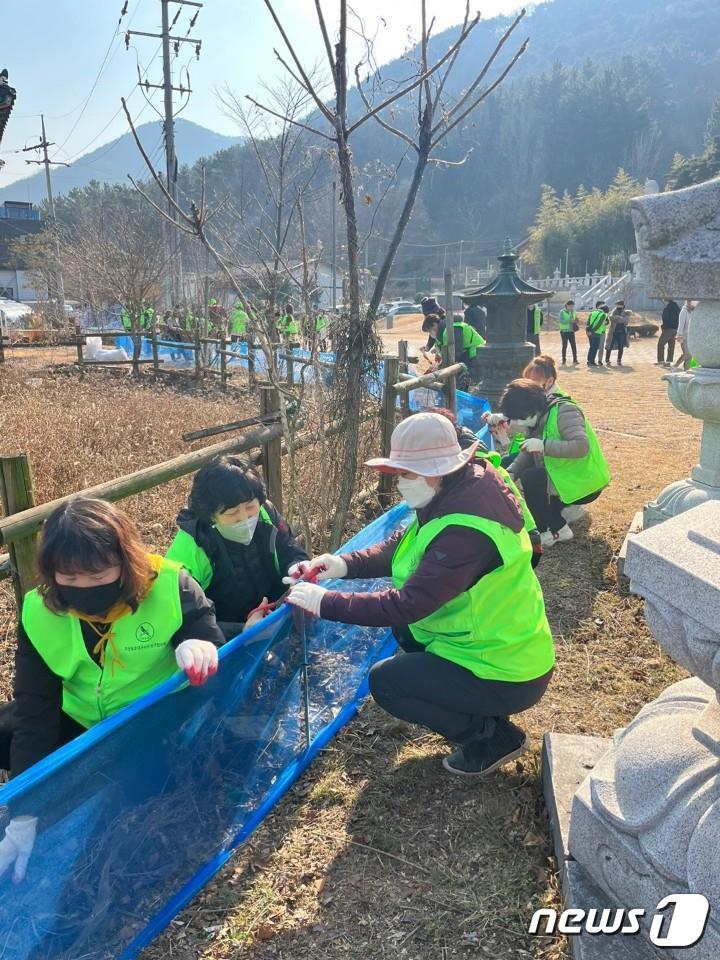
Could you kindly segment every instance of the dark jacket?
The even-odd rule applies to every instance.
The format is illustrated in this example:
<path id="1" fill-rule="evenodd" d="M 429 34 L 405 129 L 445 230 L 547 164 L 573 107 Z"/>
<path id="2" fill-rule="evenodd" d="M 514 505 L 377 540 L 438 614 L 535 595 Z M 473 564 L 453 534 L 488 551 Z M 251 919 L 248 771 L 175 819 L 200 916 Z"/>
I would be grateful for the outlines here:
<path id="1" fill-rule="evenodd" d="M 177 518 L 177 526 L 191 536 L 207 555 L 213 568 L 212 582 L 204 589 L 208 597 L 214 602 L 218 619 L 226 636 L 233 636 L 240 632 L 249 612 L 258 606 L 266 596 L 270 601 L 277 600 L 287 589 L 282 580 L 291 565 L 309 557 L 296 542 L 291 529 L 272 504 L 267 500 L 263 505 L 273 523 L 258 522 L 252 541 L 247 546 L 226 540 L 209 524 L 202 521 L 188 509 L 182 510 Z"/>
<path id="2" fill-rule="evenodd" d="M 485 311 L 477 305 L 468 305 L 464 311 L 464 320 L 471 326 L 484 338 L 486 338 L 486 332 L 487 320 Z"/>
<path id="3" fill-rule="evenodd" d="M 435 538 L 414 573 L 400 590 L 392 588 L 376 593 L 356 593 L 328 592 L 322 599 L 321 614 L 326 619 L 362 625 L 401 627 L 417 621 L 431 614 L 501 565 L 501 559 L 493 541 L 482 532 L 459 526 L 450 526 Z M 474 463 L 445 478 L 441 489 L 426 508 L 416 511 L 420 526 L 433 519 L 453 513 L 469 514 L 495 520 L 518 533 L 524 528 L 523 515 L 517 500 L 494 468 L 489 463 Z M 373 548 L 344 555 L 348 568 L 348 578 L 371 579 L 391 576 L 392 557 L 403 532 L 399 532 Z"/>
<path id="4" fill-rule="evenodd" d="M 664 308 L 662 314 L 662 329 L 677 330 L 679 321 L 680 311 L 680 307 L 678 303 L 673 300 L 668 302 Z"/>
<path id="5" fill-rule="evenodd" d="M 15 661 L 13 733 L 10 752 L 10 769 L 11 777 L 19 774 L 56 749 L 63 719 L 62 708 L 63 691 L 61 678 L 51 671 L 29 639 L 21 623 L 18 628 L 18 638 Z M 196 582 L 185 571 L 181 571 L 179 579 L 182 625 L 170 640 L 175 649 L 182 641 L 189 639 L 207 640 L 220 646 L 225 639 L 216 622 L 213 606 Z M 87 622 L 81 621 L 82 634 L 88 654 L 99 663 L 99 654 L 93 653 L 98 637 Z"/>

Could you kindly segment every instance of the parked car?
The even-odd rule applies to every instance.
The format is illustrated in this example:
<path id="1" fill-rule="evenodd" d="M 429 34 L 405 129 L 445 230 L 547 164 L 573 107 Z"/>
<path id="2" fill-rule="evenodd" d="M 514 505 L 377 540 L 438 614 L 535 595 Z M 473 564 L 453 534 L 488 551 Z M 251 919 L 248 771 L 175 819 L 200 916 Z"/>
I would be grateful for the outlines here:
<path id="1" fill-rule="evenodd" d="M 392 317 L 411 314 L 423 314 L 420 305 L 409 303 L 399 303 L 392 306 L 388 311 L 387 315 Z"/>

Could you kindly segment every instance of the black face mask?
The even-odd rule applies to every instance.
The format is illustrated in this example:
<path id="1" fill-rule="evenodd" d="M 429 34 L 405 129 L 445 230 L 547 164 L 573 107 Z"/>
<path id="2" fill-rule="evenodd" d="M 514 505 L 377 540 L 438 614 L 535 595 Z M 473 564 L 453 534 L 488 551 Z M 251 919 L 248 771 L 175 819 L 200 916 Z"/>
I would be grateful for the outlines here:
<path id="1" fill-rule="evenodd" d="M 79 587 L 67 585 L 57 585 L 57 593 L 64 604 L 81 613 L 93 616 L 97 616 L 108 612 L 119 599 L 122 591 L 121 578 L 119 577 L 110 583 L 89 587 Z"/>

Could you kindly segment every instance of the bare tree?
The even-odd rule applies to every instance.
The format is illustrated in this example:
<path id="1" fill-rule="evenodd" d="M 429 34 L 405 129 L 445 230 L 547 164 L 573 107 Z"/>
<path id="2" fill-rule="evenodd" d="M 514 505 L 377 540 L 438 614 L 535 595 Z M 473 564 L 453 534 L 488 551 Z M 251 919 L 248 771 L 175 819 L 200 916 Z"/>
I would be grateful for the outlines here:
<path id="1" fill-rule="evenodd" d="M 141 345 L 141 314 L 145 307 L 155 301 L 160 290 L 166 265 L 163 240 L 159 224 L 149 217 L 140 218 L 137 210 L 115 209 L 108 216 L 93 210 L 84 212 L 78 223 L 67 229 L 63 238 L 63 264 L 70 279 L 68 290 L 79 294 L 81 284 L 83 296 L 96 306 L 101 303 L 119 302 L 131 318 L 131 332 L 133 340 L 133 371 L 137 376 Z"/>
<path id="2" fill-rule="evenodd" d="M 332 144 L 338 168 L 347 239 L 347 302 L 348 320 L 346 336 L 337 353 L 338 385 L 344 396 L 342 411 L 345 429 L 342 439 L 342 468 L 338 498 L 331 538 L 334 545 L 341 541 L 356 481 L 358 440 L 362 413 L 357 399 L 363 396 L 368 357 L 375 339 L 375 315 L 403 233 L 411 215 L 423 175 L 433 151 L 450 132 L 464 122 L 472 112 L 502 81 L 525 49 L 524 43 L 494 81 L 483 88 L 482 84 L 507 40 L 524 14 L 519 15 L 475 79 L 448 111 L 443 109 L 443 94 L 447 80 L 463 45 L 479 21 L 479 13 L 471 19 L 467 7 L 464 21 L 457 37 L 446 52 L 431 66 L 428 60 L 428 45 L 433 23 L 427 24 L 426 0 L 420 0 L 421 28 L 420 57 L 416 75 L 389 94 L 381 92 L 378 102 L 372 103 L 365 96 L 359 76 L 360 63 L 355 73 L 366 110 L 359 118 L 351 120 L 348 115 L 349 66 L 348 61 L 348 0 L 339 0 L 339 27 L 333 46 L 320 0 L 315 0 L 316 15 L 332 82 L 333 102 L 328 104 L 309 70 L 305 68 L 271 0 L 263 0 L 282 38 L 290 62 L 276 50 L 276 57 L 295 81 L 311 99 L 316 109 L 316 117 L 300 121 L 281 114 L 272 107 L 253 100 L 254 104 L 284 122 L 288 120 Z M 390 132 L 413 147 L 417 153 L 416 167 L 402 212 L 367 309 L 362 311 L 360 284 L 359 241 L 352 156 L 350 141 L 353 134 L 370 119 L 374 119 Z M 403 101 L 414 91 L 418 91 L 418 123 L 413 136 L 395 127 L 382 115 L 392 106 Z"/>

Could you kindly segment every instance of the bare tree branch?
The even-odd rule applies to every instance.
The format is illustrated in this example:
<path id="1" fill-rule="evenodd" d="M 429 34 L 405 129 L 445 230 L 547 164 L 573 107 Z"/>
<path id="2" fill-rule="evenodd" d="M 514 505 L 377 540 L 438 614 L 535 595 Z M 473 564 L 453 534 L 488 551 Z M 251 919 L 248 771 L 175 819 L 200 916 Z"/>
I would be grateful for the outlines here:
<path id="1" fill-rule="evenodd" d="M 513 23 L 504 33 L 498 42 L 490 57 L 486 61 L 480 73 L 454 106 L 447 114 L 447 120 L 451 119 L 457 111 L 461 109 L 481 83 L 487 74 L 503 47 L 524 17 L 526 12 L 524 8 L 518 13 Z M 439 126 L 439 125 L 433 131 L 433 137 Z"/>
<path id="2" fill-rule="evenodd" d="M 451 58 L 455 51 L 465 40 L 479 22 L 480 17 L 478 13 L 465 30 L 461 32 L 458 38 L 442 58 L 435 63 L 426 73 L 422 73 L 411 83 L 385 100 L 350 126 L 347 132 L 348 136 L 376 114 L 411 92 L 426 81 L 429 77 L 433 75 Z"/>
<path id="3" fill-rule="evenodd" d="M 433 140 L 432 145 L 433 149 L 440 142 L 471 113 L 475 110 L 477 106 L 487 98 L 503 81 L 513 68 L 515 64 L 526 51 L 529 41 L 527 38 L 496 80 L 462 113 Z"/>
<path id="4" fill-rule="evenodd" d="M 247 94 L 246 98 L 258 108 L 275 117 L 291 124 L 302 128 L 316 135 L 332 142 L 334 138 L 310 126 L 283 115 L 260 103 Z"/>
<path id="5" fill-rule="evenodd" d="M 389 132 L 401 139 L 417 150 L 416 142 L 408 135 L 398 128 L 394 127 L 381 118 L 379 114 L 375 113 L 374 118 L 378 124 Z M 360 64 L 355 66 L 355 73 L 358 91 L 365 106 L 368 111 L 372 111 L 372 106 L 368 100 L 362 88 L 362 83 L 359 76 Z"/>
<path id="6" fill-rule="evenodd" d="M 447 68 L 442 77 L 435 93 L 435 98 L 436 105 L 440 103 L 443 91 L 447 81 L 452 72 L 462 47 L 458 47 L 450 61 Z M 469 0 L 466 0 L 465 12 L 461 30 L 466 29 L 470 14 Z"/>
<path id="7" fill-rule="evenodd" d="M 427 163 L 440 167 L 458 167 L 464 165 L 473 153 L 474 147 L 471 147 L 468 151 L 463 159 L 459 161 L 451 161 L 443 159 L 430 157 Z"/>
<path id="8" fill-rule="evenodd" d="M 271 0 L 263 0 L 272 17 L 298 70 L 306 88 L 312 97 L 320 111 L 330 123 L 334 123 L 334 118 L 332 113 L 323 102 L 320 98 L 305 71 L 283 26 L 276 13 Z"/>
<path id="9" fill-rule="evenodd" d="M 332 73 L 334 74 L 335 70 L 335 61 L 333 55 L 329 37 L 322 9 L 320 0 L 315 0 L 315 6 L 319 24 L 328 59 L 329 65 Z"/>

